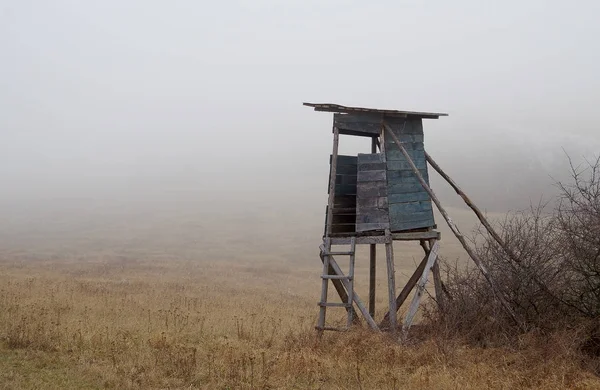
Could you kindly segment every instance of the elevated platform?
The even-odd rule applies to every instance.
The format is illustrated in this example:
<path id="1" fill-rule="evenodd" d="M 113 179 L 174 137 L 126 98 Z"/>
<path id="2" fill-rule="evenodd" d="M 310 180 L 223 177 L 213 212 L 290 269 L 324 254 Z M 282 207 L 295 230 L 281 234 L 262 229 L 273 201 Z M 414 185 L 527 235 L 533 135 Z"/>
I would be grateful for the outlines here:
<path id="1" fill-rule="evenodd" d="M 434 230 L 427 230 L 429 231 L 407 232 L 401 232 L 391 233 L 391 237 L 387 237 L 381 232 L 367 232 L 345 233 L 335 233 L 330 235 L 331 243 L 333 245 L 347 245 L 351 243 L 351 239 L 355 236 L 355 244 L 384 244 L 389 243 L 392 241 L 413 241 L 428 240 L 432 239 L 439 240 L 441 239 L 441 233 Z"/>

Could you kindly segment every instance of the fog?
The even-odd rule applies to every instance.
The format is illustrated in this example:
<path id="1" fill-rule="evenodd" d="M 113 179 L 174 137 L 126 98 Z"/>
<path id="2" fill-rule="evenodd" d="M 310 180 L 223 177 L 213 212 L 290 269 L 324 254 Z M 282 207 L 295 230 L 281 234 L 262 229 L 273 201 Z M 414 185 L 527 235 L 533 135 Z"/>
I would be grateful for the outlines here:
<path id="1" fill-rule="evenodd" d="M 207 213 L 224 223 L 234 216 L 253 215 L 248 225 L 236 220 L 239 231 L 250 228 L 257 219 L 304 221 L 310 226 L 321 224 L 325 205 L 329 154 L 331 150 L 331 113 L 316 113 L 301 104 L 306 101 L 407 110 L 448 112 L 450 117 L 424 121 L 426 149 L 485 210 L 501 211 L 523 207 L 553 193 L 552 180 L 565 178 L 565 152 L 577 160 L 600 151 L 600 125 L 594 106 L 600 101 L 598 2 L 592 0 L 573 3 L 558 1 L 381 1 L 368 3 L 356 1 L 203 1 L 109 0 L 101 1 L 0 1 L 0 202 L 5 234 L 43 227 L 42 236 L 64 215 L 84 218 L 78 230 L 102 218 L 128 213 L 185 215 L 201 226 Z M 433 187 L 447 204 L 458 207 L 460 201 L 432 174 Z M 369 151 L 366 140 L 342 137 L 342 152 Z"/>

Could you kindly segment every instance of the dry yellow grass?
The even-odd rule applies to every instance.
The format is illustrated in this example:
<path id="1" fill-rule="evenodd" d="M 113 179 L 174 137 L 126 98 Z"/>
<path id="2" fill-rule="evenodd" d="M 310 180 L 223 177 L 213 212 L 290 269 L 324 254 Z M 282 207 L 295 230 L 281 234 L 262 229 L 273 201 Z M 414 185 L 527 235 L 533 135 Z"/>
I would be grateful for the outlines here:
<path id="1" fill-rule="evenodd" d="M 1 265 L 0 288 L 0 324 L 2 343 L 0 350 L 0 387 L 7 389 L 33 388 L 136 388 L 264 389 L 271 388 L 357 389 L 540 388 L 599 388 L 600 380 L 580 368 L 567 349 L 548 353 L 538 349 L 511 350 L 466 348 L 458 345 L 443 345 L 436 338 L 418 345 L 402 346 L 387 337 L 358 330 L 345 334 L 329 334 L 318 344 L 315 339 L 316 299 L 318 292 L 318 267 L 302 266 L 298 269 L 277 263 L 184 262 L 168 260 L 138 261 L 131 259 L 73 262 L 66 261 L 14 263 L 5 259 Z"/>
<path id="2" fill-rule="evenodd" d="M 155 389 L 507 389 L 519 388 L 576 389 L 600 388 L 600 379 L 583 369 L 568 344 L 561 341 L 542 347 L 524 338 L 522 348 L 512 350 L 495 348 L 481 349 L 464 347 L 457 343 L 447 344 L 435 337 L 418 344 L 402 345 L 385 335 L 377 335 L 359 329 L 343 334 L 328 334 L 317 344 L 314 329 L 320 285 L 317 251 L 319 224 L 296 223 L 294 232 L 273 223 L 277 218 L 252 219 L 253 229 L 237 231 L 233 222 L 215 232 L 192 230 L 192 223 L 176 223 L 177 214 L 162 221 L 163 231 L 151 227 L 161 225 L 154 221 L 130 219 L 127 224 L 65 232 L 55 237 L 40 233 L 41 238 L 3 235 L 0 264 L 0 389 L 84 388 Z M 422 255 L 418 245 L 397 245 L 399 287 Z M 358 293 L 366 297 L 367 269 L 362 251 L 356 269 Z M 378 318 L 382 317 L 385 298 L 385 265 L 379 264 Z M 446 233 L 442 246 L 445 256 L 459 256 L 455 246 Z M 344 321 L 344 313 L 332 311 L 328 321 Z M 274 243 L 265 234 L 276 230 L 282 239 Z M 206 225 L 216 225 L 205 217 L 201 219 Z M 197 219 L 188 215 L 186 221 Z"/>

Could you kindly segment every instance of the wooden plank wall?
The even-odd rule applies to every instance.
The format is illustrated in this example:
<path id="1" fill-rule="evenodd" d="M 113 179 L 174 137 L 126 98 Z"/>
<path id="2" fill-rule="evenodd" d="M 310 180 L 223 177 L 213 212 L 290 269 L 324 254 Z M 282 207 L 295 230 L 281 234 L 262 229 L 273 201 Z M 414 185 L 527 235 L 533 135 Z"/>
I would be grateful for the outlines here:
<path id="1" fill-rule="evenodd" d="M 340 134 L 369 137 L 378 136 L 381 130 L 381 123 L 384 117 L 380 114 L 344 114 L 336 113 L 334 116 L 334 124 L 339 130 Z"/>
<path id="2" fill-rule="evenodd" d="M 388 199 L 389 205 L 390 227 L 391 231 L 401 231 L 433 227 L 434 223 L 432 204 L 429 196 L 422 187 L 407 161 L 391 138 L 385 136 L 385 148 L 387 164 Z M 392 128 L 395 134 L 400 140 L 427 183 L 429 183 L 426 160 L 424 152 L 422 119 L 418 118 L 408 118 L 404 126 L 404 119 L 391 121 L 386 120 Z"/>
<path id="3" fill-rule="evenodd" d="M 384 156 L 380 153 L 375 153 L 371 154 L 358 154 L 357 196 L 356 227 L 357 232 L 383 230 L 389 228 L 389 222 L 387 182 L 387 171 Z"/>
<path id="4" fill-rule="evenodd" d="M 338 155 L 336 174 L 334 205 L 332 219 L 332 233 L 348 233 L 355 232 L 356 224 L 356 205 L 357 183 L 357 170 L 358 158 L 355 156 L 350 156 Z M 331 163 L 331 155 L 330 157 L 330 165 Z"/>

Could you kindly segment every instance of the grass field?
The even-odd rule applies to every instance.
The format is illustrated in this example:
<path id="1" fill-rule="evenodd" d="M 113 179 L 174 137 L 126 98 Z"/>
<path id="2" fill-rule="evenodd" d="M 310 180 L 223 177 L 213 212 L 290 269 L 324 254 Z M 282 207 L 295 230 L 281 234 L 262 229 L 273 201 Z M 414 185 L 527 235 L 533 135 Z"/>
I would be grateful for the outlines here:
<path id="1" fill-rule="evenodd" d="M 51 227 L 36 222 L 37 231 L 16 223 L 17 218 L 3 228 L 0 257 L 0 389 L 76 388 L 205 389 L 427 389 L 600 388 L 600 380 L 582 367 L 563 338 L 540 346 L 534 338 L 524 338 L 517 348 L 473 348 L 432 336 L 425 340 L 402 344 L 388 336 L 373 334 L 360 329 L 344 334 L 328 334 L 318 343 L 314 332 L 320 288 L 318 250 L 321 216 L 297 215 L 292 229 L 277 225 L 276 213 L 224 221 L 215 214 L 177 214 L 170 211 L 150 217 L 133 213 L 93 224 L 77 219 L 53 220 Z M 408 278 L 411 269 L 421 256 L 419 245 L 397 245 L 398 286 Z M 366 297 L 366 257 L 362 251 L 356 268 L 358 293 Z M 379 258 L 378 291 L 378 318 L 384 313 L 385 287 L 385 266 Z M 445 234 L 442 250 L 447 257 L 460 257 L 457 247 Z M 343 311 L 328 317 L 333 321 L 344 321 Z M 278 241 L 267 235 L 278 231 Z"/>

